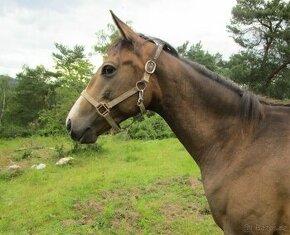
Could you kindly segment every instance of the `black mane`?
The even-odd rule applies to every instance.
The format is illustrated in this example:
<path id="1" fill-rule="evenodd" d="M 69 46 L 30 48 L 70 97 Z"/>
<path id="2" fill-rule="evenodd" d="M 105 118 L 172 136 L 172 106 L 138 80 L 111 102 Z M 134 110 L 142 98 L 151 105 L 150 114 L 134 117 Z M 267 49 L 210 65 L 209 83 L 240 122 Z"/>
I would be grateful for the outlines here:
<path id="1" fill-rule="evenodd" d="M 165 41 L 161 39 L 155 37 L 147 36 L 143 34 L 139 33 L 139 36 L 147 41 L 149 41 L 155 44 L 161 43 L 164 44 L 163 50 L 164 50 L 170 54 L 178 58 L 179 58 L 179 55 L 175 48 Z"/>

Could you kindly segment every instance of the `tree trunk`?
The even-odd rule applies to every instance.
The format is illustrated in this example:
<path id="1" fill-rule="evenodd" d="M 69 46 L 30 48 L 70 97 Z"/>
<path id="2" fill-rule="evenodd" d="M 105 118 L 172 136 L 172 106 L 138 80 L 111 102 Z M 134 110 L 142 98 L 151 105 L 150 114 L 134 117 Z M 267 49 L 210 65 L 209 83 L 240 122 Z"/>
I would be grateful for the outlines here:
<path id="1" fill-rule="evenodd" d="M 6 103 L 6 92 L 4 89 L 3 94 L 2 108 L 0 116 L 0 125 L 1 127 L 3 116 L 4 116 L 4 112 Z"/>
<path id="2" fill-rule="evenodd" d="M 282 70 L 286 68 L 289 63 L 290 65 L 290 61 L 287 61 L 285 62 L 275 69 L 266 79 L 267 80 L 266 85 L 268 87 L 271 81 L 275 76 L 277 74 Z"/>

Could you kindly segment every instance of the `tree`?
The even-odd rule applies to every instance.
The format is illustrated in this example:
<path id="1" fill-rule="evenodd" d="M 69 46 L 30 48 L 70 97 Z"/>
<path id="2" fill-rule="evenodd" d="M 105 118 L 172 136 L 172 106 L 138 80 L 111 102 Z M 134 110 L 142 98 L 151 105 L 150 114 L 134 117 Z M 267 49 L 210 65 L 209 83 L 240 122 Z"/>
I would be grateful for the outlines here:
<path id="1" fill-rule="evenodd" d="M 243 49 L 241 53 L 234 55 L 230 58 L 229 65 L 232 69 L 230 75 L 233 80 L 247 85 L 255 91 L 270 96 L 278 98 L 290 98 L 290 84 L 289 77 L 290 55 L 290 2 L 279 0 L 237 0 L 237 4 L 232 10 L 232 17 L 230 25 L 227 26 L 233 38 Z"/>
<path id="2" fill-rule="evenodd" d="M 51 97 L 50 92 L 52 91 L 51 86 L 49 82 L 51 78 L 51 73 L 42 66 L 38 66 L 35 68 L 31 68 L 27 66 L 23 66 L 23 71 L 16 75 L 17 83 L 14 96 L 12 100 L 13 104 L 10 111 L 10 115 L 14 123 L 21 126 L 25 127 L 30 123 L 34 122 L 38 117 L 40 111 L 45 108 L 49 108 L 51 104 L 49 97 Z"/>
<path id="3" fill-rule="evenodd" d="M 91 78 L 92 73 L 94 68 L 92 64 L 88 60 L 85 55 L 83 46 L 77 45 L 72 49 L 69 48 L 62 44 L 56 43 L 55 46 L 58 51 L 53 53 L 52 55 L 55 63 L 56 77 L 58 85 L 73 88 L 81 92 L 85 85 Z"/>
<path id="4" fill-rule="evenodd" d="M 107 51 L 109 47 L 119 36 L 119 32 L 114 24 L 108 24 L 107 25 L 106 29 L 99 30 L 96 34 L 97 38 L 97 43 L 94 48 L 96 53 L 103 55 Z"/>
<path id="5" fill-rule="evenodd" d="M 10 91 L 12 87 L 11 80 L 11 79 L 9 76 L 1 75 L 0 80 L 0 115 L 0 127 L 1 127 L 3 122 L 5 111 L 6 113 L 7 107 L 7 100 L 10 94 Z"/>
<path id="6" fill-rule="evenodd" d="M 87 84 L 90 79 L 93 72 L 93 66 L 88 60 L 85 55 L 83 46 L 76 45 L 75 47 L 71 49 L 61 44 L 55 43 L 57 51 L 53 53 L 53 59 L 55 63 L 55 79 L 54 83 L 55 87 L 55 101 L 50 109 L 43 109 L 38 120 L 42 128 L 41 133 L 44 134 L 59 134 L 65 132 L 65 120 L 68 112 L 75 101 Z"/>

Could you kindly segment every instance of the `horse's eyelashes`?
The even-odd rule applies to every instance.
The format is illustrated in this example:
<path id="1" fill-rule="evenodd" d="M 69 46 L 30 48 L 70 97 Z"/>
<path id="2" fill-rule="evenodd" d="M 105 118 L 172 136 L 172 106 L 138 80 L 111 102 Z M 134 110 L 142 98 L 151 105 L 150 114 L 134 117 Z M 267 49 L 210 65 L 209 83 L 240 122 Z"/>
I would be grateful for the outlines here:
<path id="1" fill-rule="evenodd" d="M 101 71 L 102 75 L 104 75 L 106 77 L 111 77 L 115 74 L 117 70 L 116 67 L 110 64 L 106 64 L 108 65 L 104 65 L 102 69 L 102 73 Z"/>

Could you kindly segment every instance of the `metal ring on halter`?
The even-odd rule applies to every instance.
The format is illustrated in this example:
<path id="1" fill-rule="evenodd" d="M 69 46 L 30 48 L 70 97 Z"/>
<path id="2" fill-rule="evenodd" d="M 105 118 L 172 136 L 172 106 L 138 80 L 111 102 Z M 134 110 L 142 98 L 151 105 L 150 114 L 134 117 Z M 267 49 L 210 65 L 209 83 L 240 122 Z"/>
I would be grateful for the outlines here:
<path id="1" fill-rule="evenodd" d="M 148 60 L 145 65 L 145 71 L 150 74 L 153 74 L 155 70 L 157 65 L 156 66 L 156 62 L 152 60 Z"/>
<path id="2" fill-rule="evenodd" d="M 138 91 L 144 91 L 146 89 L 147 85 L 147 83 L 143 80 L 138 81 L 136 83 L 136 87 Z"/>

